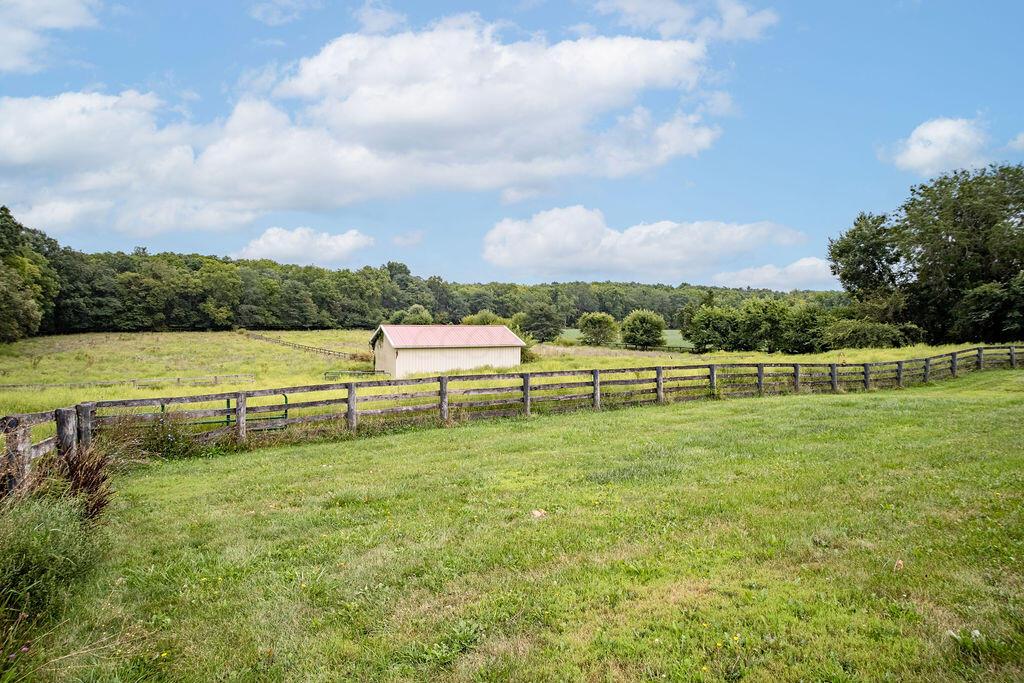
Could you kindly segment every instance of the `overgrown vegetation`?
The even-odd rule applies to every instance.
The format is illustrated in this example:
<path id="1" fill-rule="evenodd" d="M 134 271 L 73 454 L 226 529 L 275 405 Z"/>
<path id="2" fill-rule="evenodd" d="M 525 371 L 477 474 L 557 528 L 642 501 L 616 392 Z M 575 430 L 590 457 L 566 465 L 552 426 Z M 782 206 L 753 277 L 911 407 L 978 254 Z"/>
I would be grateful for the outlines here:
<path id="1" fill-rule="evenodd" d="M 36 463 L 30 479 L 23 487 L 0 500 L 0 680 L 15 680 L 29 676 L 39 665 L 35 642 L 58 624 L 58 617 L 84 578 L 101 558 L 95 525 L 111 499 L 107 457 L 89 449 L 67 460 L 51 457 Z"/>
<path id="2" fill-rule="evenodd" d="M 1024 412 L 1024 374 L 989 370 L 949 383 L 900 391 L 705 402 L 479 423 L 449 429 L 392 434 L 360 441 L 261 450 L 209 459 L 153 462 L 118 476 L 118 498 L 108 516 L 111 550 L 50 634 L 32 645 L 48 665 L 40 675 L 56 679 L 425 680 L 1020 680 L 1024 658 L 1019 558 L 1024 556 L 1024 456 L 1016 434 Z"/>

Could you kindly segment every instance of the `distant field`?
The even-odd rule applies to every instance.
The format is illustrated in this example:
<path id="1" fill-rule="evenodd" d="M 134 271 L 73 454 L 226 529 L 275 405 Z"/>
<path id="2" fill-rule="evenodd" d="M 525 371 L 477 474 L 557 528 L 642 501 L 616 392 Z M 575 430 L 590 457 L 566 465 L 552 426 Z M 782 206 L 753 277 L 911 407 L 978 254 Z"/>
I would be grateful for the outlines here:
<path id="1" fill-rule="evenodd" d="M 372 361 L 332 358 L 252 339 L 235 332 L 170 332 L 166 333 L 103 333 L 33 338 L 12 344 L 0 345 L 0 384 L 40 383 L 45 384 L 73 383 L 138 378 L 168 378 L 167 385 L 136 389 L 130 386 L 57 388 L 44 389 L 22 388 L 0 389 L 0 415 L 45 410 L 89 400 L 196 394 L 212 391 L 209 387 L 176 386 L 171 380 L 180 377 L 253 373 L 255 383 L 218 382 L 216 392 L 240 388 L 272 387 L 317 383 L 327 370 L 372 371 Z M 716 362 L 783 362 L 787 360 L 810 362 L 853 362 L 929 355 L 952 350 L 959 346 L 926 347 L 922 346 L 888 350 L 862 349 L 792 357 L 754 353 L 722 353 L 699 355 L 687 353 L 649 352 L 579 346 L 569 347 L 542 345 L 535 347 L 540 360 L 521 366 L 523 371 L 623 367 Z M 326 330 L 322 331 L 271 331 L 262 334 L 304 344 L 353 353 L 368 354 L 370 330 Z"/>
<path id="2" fill-rule="evenodd" d="M 106 559 L 51 632 L 33 644 L 47 680 L 452 680 L 456 681 L 773 680 L 1020 680 L 1024 675 L 1024 452 L 1019 439 L 1024 410 L 1024 371 L 990 371 L 931 386 L 896 391 L 717 401 L 496 421 L 327 444 L 271 449 L 198 460 L 152 463 L 117 475 L 115 503 L 105 523 Z"/>
<path id="3" fill-rule="evenodd" d="M 676 329 L 669 329 L 665 331 L 666 343 L 667 346 L 678 346 L 691 347 L 690 343 L 682 337 L 680 330 Z M 566 328 L 562 334 L 562 338 L 573 341 L 579 341 L 581 337 L 580 331 L 575 328 Z"/>

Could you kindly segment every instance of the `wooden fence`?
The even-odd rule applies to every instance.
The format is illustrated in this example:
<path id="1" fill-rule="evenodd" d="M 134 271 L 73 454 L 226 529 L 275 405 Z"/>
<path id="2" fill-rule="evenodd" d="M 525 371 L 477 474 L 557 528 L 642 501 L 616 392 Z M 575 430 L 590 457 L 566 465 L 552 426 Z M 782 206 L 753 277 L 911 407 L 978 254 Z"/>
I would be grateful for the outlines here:
<path id="1" fill-rule="evenodd" d="M 358 358 L 358 354 L 345 352 L 302 344 L 297 343 L 275 337 L 268 336 L 252 332 L 247 332 L 247 336 L 250 338 L 277 344 L 297 349 L 322 355 L 347 359 L 354 359 Z"/>
<path id="2" fill-rule="evenodd" d="M 1013 346 L 987 346 L 956 351 L 927 358 L 863 363 L 738 363 L 512 373 L 471 374 L 404 379 L 333 383 L 186 396 L 95 401 L 55 410 L 4 417 L 0 422 L 0 432 L 6 437 L 3 490 L 9 490 L 23 479 L 34 459 L 55 450 L 63 457 L 90 445 L 97 430 L 118 423 L 151 423 L 173 419 L 195 426 L 197 438 L 246 441 L 250 433 L 292 425 L 343 421 L 349 430 L 356 430 L 362 418 L 391 419 L 395 416 L 429 416 L 445 423 L 456 420 L 518 415 L 603 406 L 807 392 L 833 392 L 903 386 L 953 377 L 990 367 L 1018 368 L 1017 348 Z M 32 430 L 44 424 L 53 435 L 33 443 Z M 304 400 L 291 402 L 288 397 L 301 394 Z"/>

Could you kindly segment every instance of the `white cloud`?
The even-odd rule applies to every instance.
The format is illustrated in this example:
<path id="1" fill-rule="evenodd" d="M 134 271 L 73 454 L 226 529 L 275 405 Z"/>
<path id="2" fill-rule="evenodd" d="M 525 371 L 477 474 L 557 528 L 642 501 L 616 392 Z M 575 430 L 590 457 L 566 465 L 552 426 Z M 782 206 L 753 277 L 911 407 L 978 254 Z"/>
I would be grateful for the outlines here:
<path id="1" fill-rule="evenodd" d="M 280 26 L 296 20 L 301 17 L 305 11 L 322 8 L 322 0 L 268 0 L 261 2 L 257 2 L 249 6 L 249 15 L 254 19 L 269 26 Z"/>
<path id="2" fill-rule="evenodd" d="M 59 233 L 72 228 L 84 221 L 91 221 L 104 217 L 113 206 L 113 202 L 97 200 L 70 200 L 56 199 L 52 201 L 41 201 L 29 207 L 15 207 L 14 212 L 20 222 L 31 227 L 51 233 Z"/>
<path id="3" fill-rule="evenodd" d="M 652 31 L 665 38 L 684 36 L 705 40 L 755 40 L 761 37 L 766 30 L 778 22 L 778 16 L 771 8 L 754 11 L 738 0 L 716 0 L 718 15 L 699 18 L 694 6 L 673 0 L 598 0 L 594 8 L 601 14 L 616 15 L 623 26 L 642 31 Z"/>
<path id="4" fill-rule="evenodd" d="M 650 92 L 701 93 L 708 64 L 705 42 L 597 35 L 552 43 L 542 38 L 503 41 L 498 26 L 464 14 L 393 35 L 346 34 L 328 43 L 316 54 L 284 70 L 274 64 L 245 75 L 239 83 L 239 100 L 225 119 L 196 125 L 151 92 L 70 92 L 51 97 L 0 97 L 0 174 L 6 177 L 4 188 L 42 216 L 47 202 L 62 201 L 68 206 L 110 206 L 107 217 L 90 211 L 77 214 L 83 225 L 112 225 L 135 234 L 167 230 L 233 228 L 271 211 L 322 211 L 373 198 L 395 197 L 422 190 L 500 191 L 507 201 L 521 199 L 559 179 L 576 176 L 618 177 L 656 167 L 682 156 L 696 156 L 715 142 L 721 130 L 703 121 L 700 113 L 679 110 L 656 114 L 642 102 Z"/>
<path id="5" fill-rule="evenodd" d="M 1024 132 L 1019 134 L 1008 143 L 1009 148 L 1018 151 L 1024 151 Z"/>
<path id="6" fill-rule="evenodd" d="M 385 33 L 394 29 L 402 27 L 406 24 L 407 19 L 405 15 L 395 11 L 379 0 L 366 0 L 363 5 L 352 12 L 361 25 L 362 33 Z"/>
<path id="7" fill-rule="evenodd" d="M 236 258 L 251 259 L 270 259 L 281 262 L 305 265 L 311 264 L 334 265 L 346 262 L 355 251 L 371 246 L 374 242 L 373 238 L 353 229 L 340 234 L 332 234 L 325 232 L 317 232 L 307 227 L 300 227 L 290 230 L 278 227 L 270 227 L 258 237 L 251 241 L 236 254 Z"/>
<path id="8" fill-rule="evenodd" d="M 518 203 L 532 199 L 540 195 L 542 191 L 537 188 L 525 187 L 511 187 L 503 189 L 500 196 L 502 203 L 507 205 Z"/>
<path id="9" fill-rule="evenodd" d="M 497 266 L 535 274 L 618 274 L 648 276 L 676 277 L 703 272 L 725 258 L 774 244 L 788 245 L 800 242 L 803 236 L 796 231 L 768 222 L 742 224 L 713 221 L 681 222 L 665 221 L 636 225 L 620 230 L 609 228 L 601 211 L 578 205 L 542 211 L 525 220 L 505 219 L 499 222 L 485 235 L 483 256 L 486 261 Z"/>
<path id="10" fill-rule="evenodd" d="M 99 3 L 95 0 L 0 0 L 0 24 L 3 28 L 3 38 L 0 42 L 0 72 L 34 72 L 43 67 L 47 58 L 46 52 L 51 43 L 49 34 L 53 32 L 93 27 L 98 24 L 94 11 Z"/>
<path id="11" fill-rule="evenodd" d="M 691 7 L 672 0 L 600 0 L 595 3 L 595 8 L 599 13 L 608 15 L 613 14 L 618 15 L 620 23 L 627 27 L 640 30 L 653 30 L 665 37 L 673 37 L 692 32 L 697 12 Z"/>
<path id="12" fill-rule="evenodd" d="M 936 118 L 924 122 L 915 128 L 908 138 L 897 143 L 891 158 L 896 167 L 924 176 L 928 176 L 956 168 L 981 166 L 986 163 L 985 151 L 987 137 L 980 121 L 961 118 Z"/>
<path id="13" fill-rule="evenodd" d="M 420 230 L 413 230 L 408 232 L 396 235 L 392 239 L 392 243 L 396 246 L 403 248 L 408 248 L 421 244 L 425 236 L 424 231 Z"/>
<path id="14" fill-rule="evenodd" d="M 771 264 L 734 271 L 717 273 L 712 280 L 721 286 L 763 288 L 784 291 L 796 289 L 838 289 L 838 282 L 831 272 L 829 262 L 817 257 L 804 257 L 782 267 Z"/>

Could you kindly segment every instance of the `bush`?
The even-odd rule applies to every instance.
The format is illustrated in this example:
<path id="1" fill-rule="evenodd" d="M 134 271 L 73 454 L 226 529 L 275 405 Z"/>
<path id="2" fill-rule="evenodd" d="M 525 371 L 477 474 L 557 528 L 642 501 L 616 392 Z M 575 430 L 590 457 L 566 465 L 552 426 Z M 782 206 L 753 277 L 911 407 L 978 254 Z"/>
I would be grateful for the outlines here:
<path id="1" fill-rule="evenodd" d="M 579 319 L 577 325 L 581 333 L 582 342 L 587 345 L 596 346 L 606 345 L 616 341 L 619 335 L 619 326 L 612 315 L 602 312 L 589 312 L 583 314 Z"/>
<path id="2" fill-rule="evenodd" d="M 468 325 L 508 325 L 510 321 L 487 309 L 483 309 L 474 314 L 468 315 L 462 318 L 461 323 Z"/>
<path id="3" fill-rule="evenodd" d="M 625 344 L 642 348 L 651 348 L 666 345 L 664 333 L 666 327 L 666 322 L 662 316 L 653 311 L 645 309 L 637 309 L 628 314 L 622 324 L 622 339 Z"/>
<path id="4" fill-rule="evenodd" d="M 739 323 L 739 315 L 737 309 L 714 306 L 701 306 L 691 317 L 689 326 L 688 339 L 693 344 L 695 352 L 702 353 L 720 350 L 731 350 L 735 348 Z"/>
<path id="5" fill-rule="evenodd" d="M 831 349 L 848 348 L 885 348 L 898 347 L 907 345 L 908 341 L 906 336 L 899 326 L 887 323 L 882 323 L 865 320 L 857 320 L 843 319 L 832 322 L 824 329 L 823 337 L 826 347 Z"/>
<path id="6" fill-rule="evenodd" d="M 759 351 L 774 353 L 780 351 L 785 345 L 786 323 L 790 308 L 786 303 L 777 299 L 761 298 L 753 298 L 744 302 L 738 313 L 735 340 L 732 350 Z"/>
<path id="7" fill-rule="evenodd" d="M 390 322 L 395 324 L 418 325 L 428 325 L 434 322 L 432 315 L 425 307 L 419 304 L 413 304 L 408 309 L 396 311 L 390 318 Z"/>
<path id="8" fill-rule="evenodd" d="M 539 302 L 531 304 L 526 308 L 522 324 L 523 331 L 531 335 L 539 342 L 548 342 L 552 341 L 560 336 L 563 328 L 563 321 L 551 304 Z"/>

